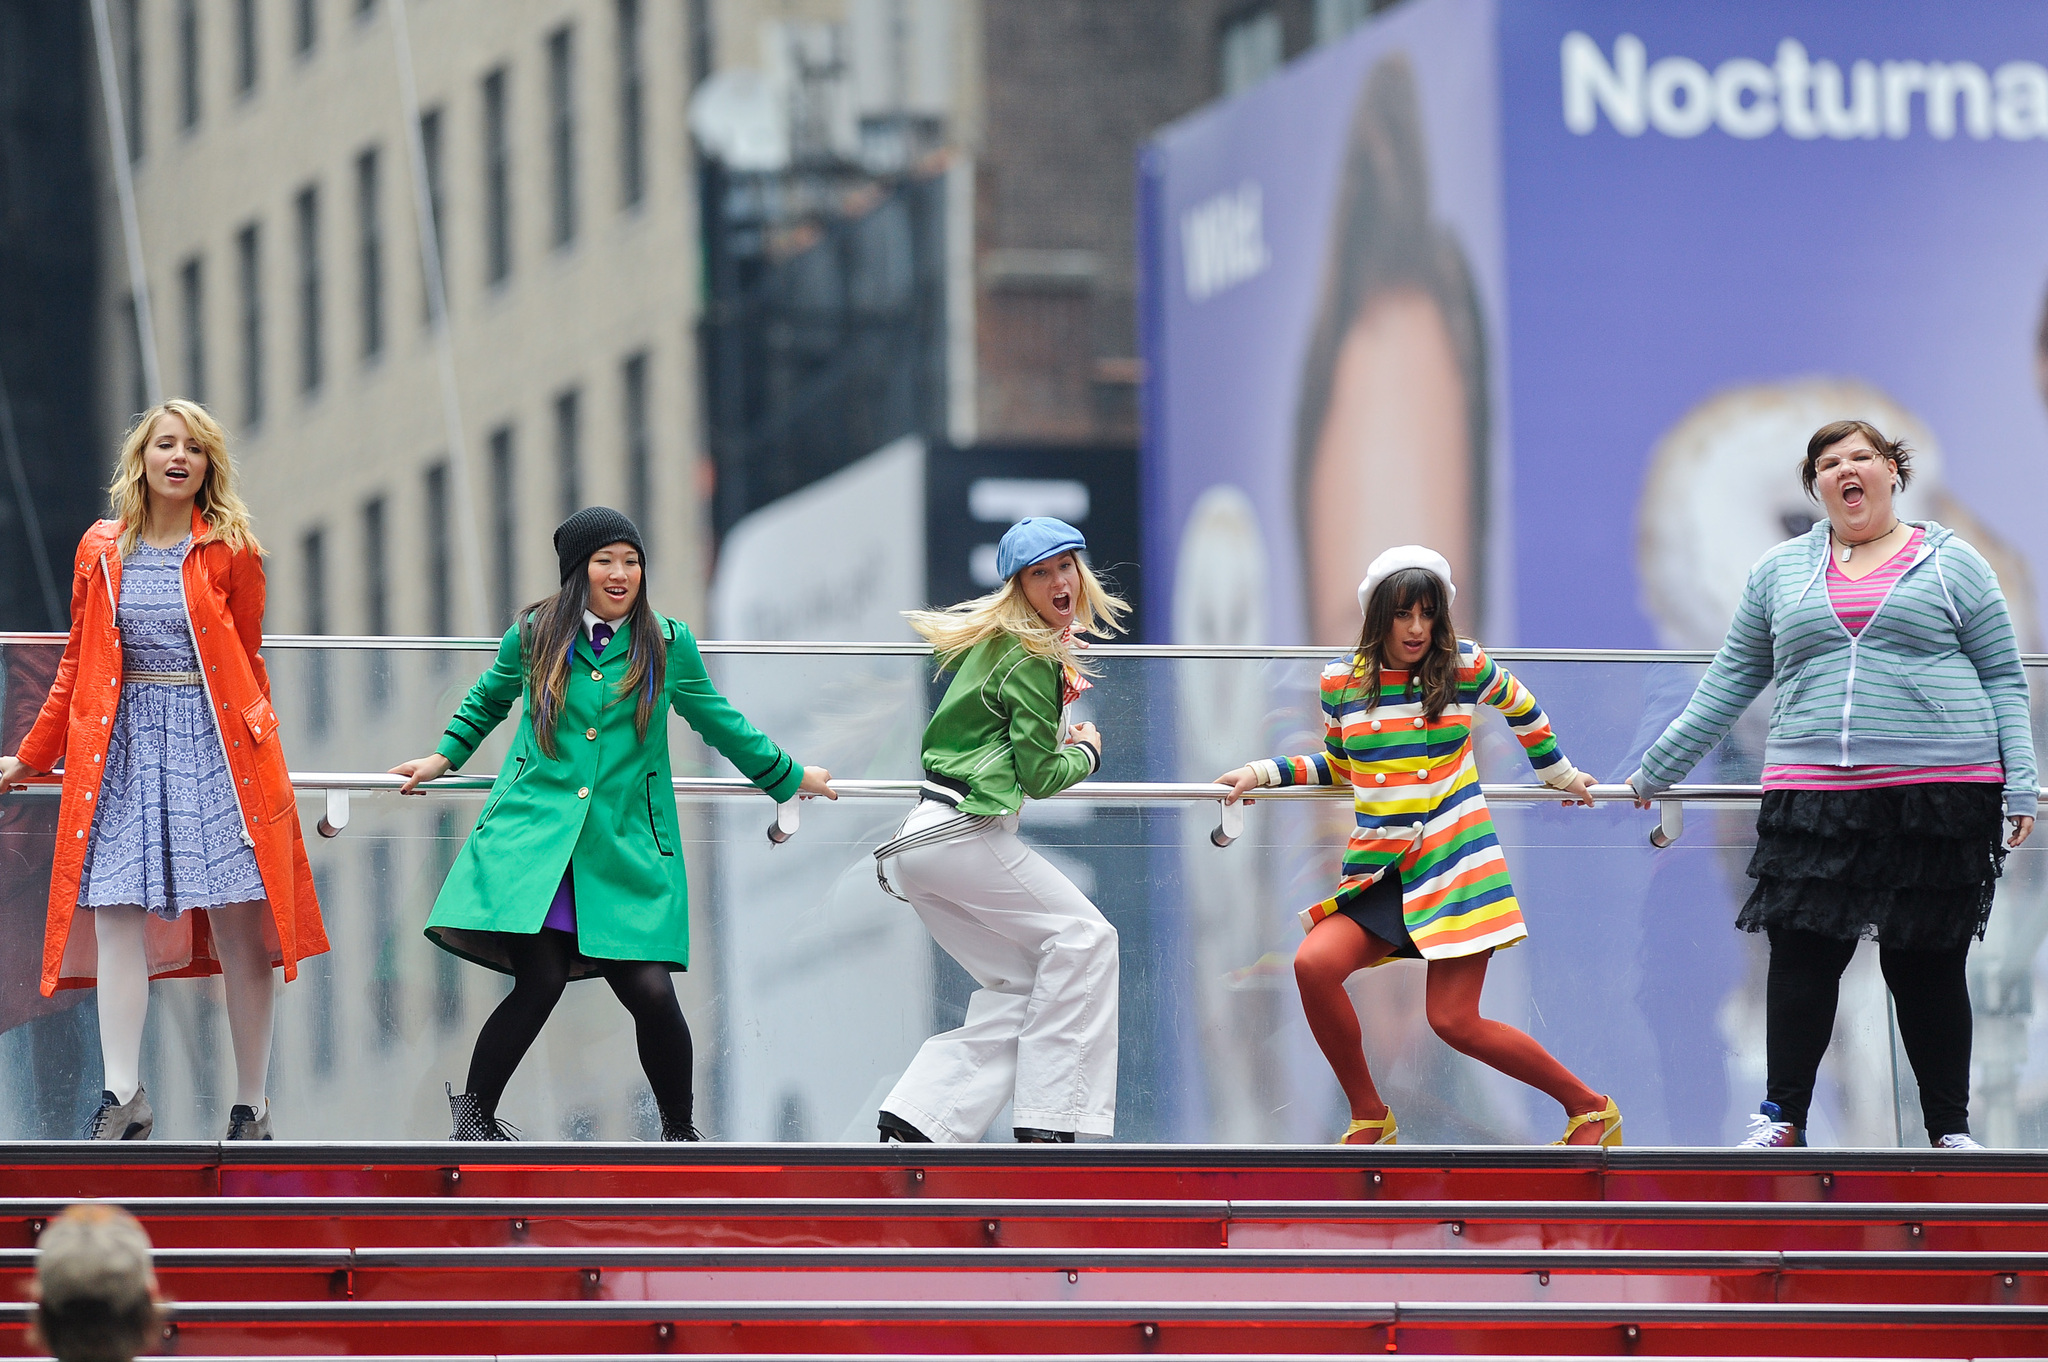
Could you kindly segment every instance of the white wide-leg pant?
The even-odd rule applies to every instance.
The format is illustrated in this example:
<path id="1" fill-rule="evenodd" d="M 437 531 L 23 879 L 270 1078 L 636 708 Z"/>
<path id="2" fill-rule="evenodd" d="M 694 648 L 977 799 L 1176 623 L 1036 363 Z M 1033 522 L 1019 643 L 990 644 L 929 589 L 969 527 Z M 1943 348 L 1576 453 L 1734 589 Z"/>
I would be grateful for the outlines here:
<path id="1" fill-rule="evenodd" d="M 1119 963 L 1117 930 L 1065 876 L 1018 839 L 1014 814 L 968 837 L 904 852 L 887 863 L 890 877 L 937 941 L 981 986 L 970 998 L 964 1026 L 927 1040 L 882 1106 L 938 1142 L 978 1142 L 1008 1101 L 1015 1126 L 1105 1136 L 1113 1134 L 1116 1079 Z M 909 835 L 955 815 L 949 807 L 929 800 L 918 806 L 902 830 Z"/>

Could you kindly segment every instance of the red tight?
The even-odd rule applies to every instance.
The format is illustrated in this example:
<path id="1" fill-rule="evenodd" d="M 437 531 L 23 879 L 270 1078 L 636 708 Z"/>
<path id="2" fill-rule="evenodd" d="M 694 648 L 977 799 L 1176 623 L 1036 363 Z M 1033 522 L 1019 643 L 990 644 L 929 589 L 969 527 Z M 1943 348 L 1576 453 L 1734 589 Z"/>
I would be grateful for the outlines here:
<path id="1" fill-rule="evenodd" d="M 1340 913 L 1319 922 L 1296 951 L 1295 972 L 1309 1026 L 1344 1089 L 1353 1119 L 1381 1119 L 1388 1113 L 1369 1072 L 1357 1013 L 1343 985 L 1352 974 L 1385 958 L 1394 947 Z M 1601 1109 L 1607 1100 L 1584 1084 L 1524 1031 L 1480 1016 L 1478 1006 L 1490 953 L 1486 953 L 1427 962 L 1426 1013 L 1430 1026 L 1446 1044 L 1552 1096 L 1572 1116 Z M 1573 1143 L 1594 1143 L 1600 1135 L 1599 1123 L 1590 1123 L 1577 1131 Z"/>

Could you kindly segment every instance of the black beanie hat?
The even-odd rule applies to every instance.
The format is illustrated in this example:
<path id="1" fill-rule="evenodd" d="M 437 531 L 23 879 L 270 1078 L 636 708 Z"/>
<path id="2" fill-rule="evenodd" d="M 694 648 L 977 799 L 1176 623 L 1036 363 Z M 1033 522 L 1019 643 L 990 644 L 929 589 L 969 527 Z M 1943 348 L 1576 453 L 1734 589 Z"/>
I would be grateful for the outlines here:
<path id="1" fill-rule="evenodd" d="M 569 517 L 554 532 L 553 541 L 558 557 L 561 582 L 566 585 L 597 551 L 610 544 L 621 542 L 629 543 L 639 553 L 644 567 L 647 556 L 640 533 L 630 518 L 609 507 L 588 507 Z"/>

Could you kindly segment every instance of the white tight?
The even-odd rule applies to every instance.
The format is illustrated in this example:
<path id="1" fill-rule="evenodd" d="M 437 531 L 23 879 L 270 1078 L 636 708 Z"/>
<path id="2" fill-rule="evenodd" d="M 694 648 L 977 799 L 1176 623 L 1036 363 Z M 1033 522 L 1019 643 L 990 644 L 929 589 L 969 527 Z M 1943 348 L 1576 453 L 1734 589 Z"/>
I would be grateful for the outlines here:
<path id="1" fill-rule="evenodd" d="M 275 975 L 262 923 L 269 906 L 261 901 L 206 910 L 221 963 L 230 1034 L 236 1062 L 236 1102 L 263 1111 L 275 1013 Z M 140 1085 L 140 1048 L 148 1001 L 148 968 L 144 940 L 146 913 L 135 905 L 93 909 L 98 955 L 98 1007 L 106 1088 L 122 1103 L 131 1099 Z"/>

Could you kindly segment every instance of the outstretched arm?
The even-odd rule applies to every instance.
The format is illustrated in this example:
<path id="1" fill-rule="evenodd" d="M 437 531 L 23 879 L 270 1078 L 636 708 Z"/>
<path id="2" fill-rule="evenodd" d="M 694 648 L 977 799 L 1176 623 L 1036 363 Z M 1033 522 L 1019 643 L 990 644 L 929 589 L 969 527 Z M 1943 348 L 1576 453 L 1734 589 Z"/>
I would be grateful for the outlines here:
<path id="1" fill-rule="evenodd" d="M 522 652 L 517 625 L 506 633 L 491 667 L 474 683 L 432 754 L 400 764 L 389 772 L 406 777 L 400 793 L 413 794 L 416 786 L 462 766 L 507 715 L 514 700 L 520 695 L 524 682 Z"/>
<path id="2" fill-rule="evenodd" d="M 1753 570 L 1725 640 L 1688 704 L 1644 755 L 1642 767 L 1629 781 L 1641 798 L 1658 794 L 1684 778 L 1702 758 L 1720 742 L 1772 678 L 1774 661 L 1771 629 L 1759 570 Z"/>
<path id="3" fill-rule="evenodd" d="M 672 707 L 714 748 L 724 755 L 743 776 L 780 803 L 802 791 L 836 797 L 825 783 L 827 775 L 820 769 L 816 780 L 786 752 L 753 725 L 712 684 L 695 639 L 686 625 L 676 622 L 676 636 L 669 648 L 666 683 Z"/>

